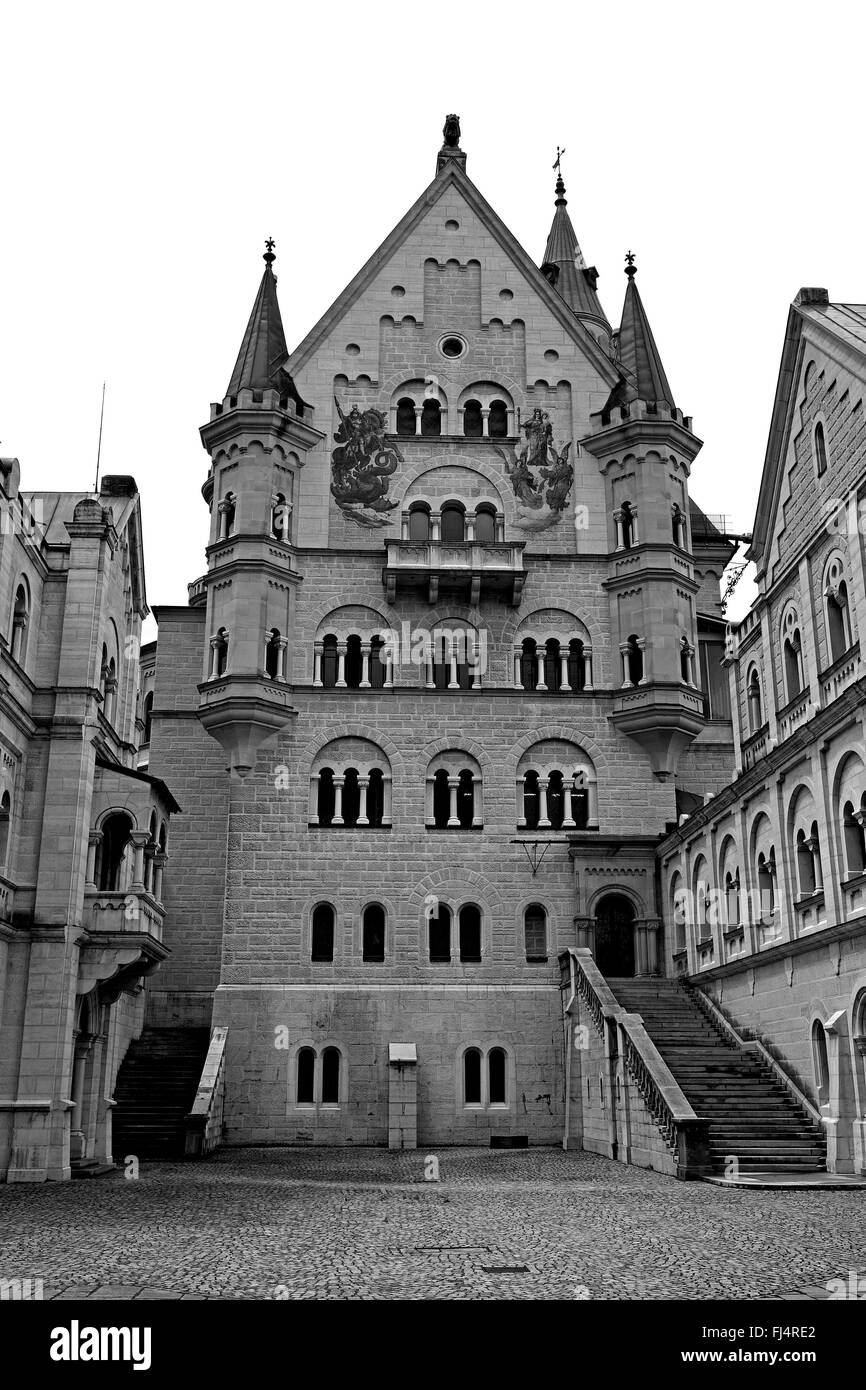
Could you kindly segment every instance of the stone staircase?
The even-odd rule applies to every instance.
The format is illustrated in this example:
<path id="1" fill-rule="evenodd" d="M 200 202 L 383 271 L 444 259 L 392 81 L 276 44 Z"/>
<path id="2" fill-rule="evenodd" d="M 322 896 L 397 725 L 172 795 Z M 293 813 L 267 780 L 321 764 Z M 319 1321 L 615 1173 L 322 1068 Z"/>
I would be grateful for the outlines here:
<path id="1" fill-rule="evenodd" d="M 826 1141 L 823 1134 L 780 1083 L 749 1053 L 735 1045 L 704 1011 L 688 989 L 671 979 L 607 979 L 607 984 L 622 1007 L 641 1016 L 647 1032 L 697 1115 L 709 1123 L 709 1146 L 713 1172 L 724 1172 L 728 1158 L 736 1157 L 740 1173 L 758 1173 L 768 1170 L 809 1173 L 826 1171 Z"/>
<path id="2" fill-rule="evenodd" d="M 148 1159 L 178 1159 L 184 1156 L 185 1119 L 192 1109 L 209 1045 L 209 1031 L 205 1029 L 146 1028 L 139 1039 L 132 1043 L 120 1068 L 114 1093 L 116 1104 L 113 1116 L 112 1147 L 115 1163 L 121 1164 L 127 1155 Z"/>

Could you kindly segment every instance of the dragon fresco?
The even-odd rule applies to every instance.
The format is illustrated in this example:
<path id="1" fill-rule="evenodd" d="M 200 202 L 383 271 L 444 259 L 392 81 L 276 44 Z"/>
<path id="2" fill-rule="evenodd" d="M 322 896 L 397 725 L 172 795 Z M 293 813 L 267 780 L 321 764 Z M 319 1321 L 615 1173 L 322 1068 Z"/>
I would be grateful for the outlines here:
<path id="1" fill-rule="evenodd" d="M 334 397 L 341 423 L 334 437 L 337 446 L 331 454 L 332 480 L 330 490 L 342 512 L 359 525 L 369 527 L 389 525 L 390 513 L 398 504 L 388 499 L 389 479 L 404 459 L 395 444 L 386 441 L 386 417 L 379 409 L 369 408 L 362 413 L 355 405 L 347 415 Z"/>
<path id="2" fill-rule="evenodd" d="M 572 442 L 565 444 L 558 453 L 553 443 L 552 426 L 546 412 L 537 407 L 522 427 L 526 440 L 519 453 L 510 448 L 509 453 L 497 446 L 518 503 L 515 523 L 524 530 L 540 530 L 556 524 L 560 519 L 573 483 L 574 469 L 568 457 Z"/>

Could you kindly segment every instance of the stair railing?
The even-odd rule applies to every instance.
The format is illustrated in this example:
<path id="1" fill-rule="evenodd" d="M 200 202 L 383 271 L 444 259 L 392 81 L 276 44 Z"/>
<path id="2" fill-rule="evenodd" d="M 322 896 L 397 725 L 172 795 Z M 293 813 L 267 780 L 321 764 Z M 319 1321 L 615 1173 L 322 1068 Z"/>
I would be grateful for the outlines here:
<path id="1" fill-rule="evenodd" d="M 185 1119 L 185 1132 L 184 1151 L 185 1157 L 203 1157 L 218 1147 L 222 1139 L 225 1080 L 225 1054 L 228 1028 L 214 1028 L 192 1109 Z"/>
<path id="2" fill-rule="evenodd" d="M 615 1064 L 617 1052 L 643 1103 L 654 1122 L 666 1146 L 675 1158 L 677 1176 L 684 1179 L 698 1178 L 709 1171 L 709 1125 L 696 1115 L 645 1028 L 639 1014 L 631 1013 L 619 1004 L 597 966 L 589 948 L 569 948 L 566 954 L 575 991 L 605 1044 L 609 1060 Z M 628 1120 L 622 1119 L 626 1133 L 613 1135 L 618 1148 L 628 1148 Z M 616 1126 L 616 1107 L 611 1106 L 612 1122 Z"/>

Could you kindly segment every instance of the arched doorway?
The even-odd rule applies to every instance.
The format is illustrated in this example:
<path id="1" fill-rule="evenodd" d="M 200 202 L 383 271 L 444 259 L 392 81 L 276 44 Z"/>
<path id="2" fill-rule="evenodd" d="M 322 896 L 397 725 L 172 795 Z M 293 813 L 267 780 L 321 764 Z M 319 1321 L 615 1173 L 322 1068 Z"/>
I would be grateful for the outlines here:
<path id="1" fill-rule="evenodd" d="M 595 945 L 594 956 L 597 967 L 605 977 L 627 978 L 635 976 L 634 909 L 630 901 L 621 894 L 607 894 L 597 904 L 595 920 Z"/>

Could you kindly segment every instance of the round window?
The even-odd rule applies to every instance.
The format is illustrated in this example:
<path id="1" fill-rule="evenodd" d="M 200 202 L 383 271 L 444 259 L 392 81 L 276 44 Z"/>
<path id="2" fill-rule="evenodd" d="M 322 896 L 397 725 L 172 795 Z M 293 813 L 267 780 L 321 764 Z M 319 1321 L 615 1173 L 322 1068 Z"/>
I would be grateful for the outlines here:
<path id="1" fill-rule="evenodd" d="M 440 345 L 440 349 L 443 355 L 452 359 L 459 358 L 466 350 L 466 344 L 462 339 L 455 336 L 448 336 L 441 341 Z"/>

